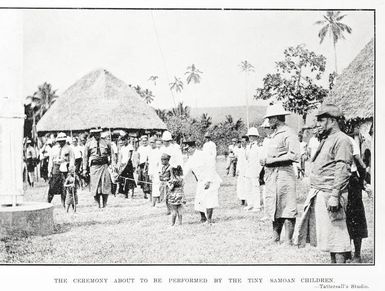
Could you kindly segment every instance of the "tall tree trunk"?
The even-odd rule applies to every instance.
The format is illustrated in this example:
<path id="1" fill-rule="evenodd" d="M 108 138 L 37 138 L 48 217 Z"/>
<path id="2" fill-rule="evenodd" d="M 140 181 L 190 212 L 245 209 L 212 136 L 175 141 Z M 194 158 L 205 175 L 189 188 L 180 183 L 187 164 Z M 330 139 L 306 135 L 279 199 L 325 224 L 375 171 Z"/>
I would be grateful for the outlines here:
<path id="1" fill-rule="evenodd" d="M 245 92 L 246 108 L 246 121 L 247 129 L 249 129 L 249 124 L 250 126 L 249 119 L 249 108 L 247 92 L 247 74 L 248 74 L 246 70 L 245 75 Z"/>
<path id="2" fill-rule="evenodd" d="M 335 66 L 335 70 L 336 74 L 338 74 L 337 65 L 337 57 L 336 46 L 336 42 L 333 41 L 334 51 Z"/>

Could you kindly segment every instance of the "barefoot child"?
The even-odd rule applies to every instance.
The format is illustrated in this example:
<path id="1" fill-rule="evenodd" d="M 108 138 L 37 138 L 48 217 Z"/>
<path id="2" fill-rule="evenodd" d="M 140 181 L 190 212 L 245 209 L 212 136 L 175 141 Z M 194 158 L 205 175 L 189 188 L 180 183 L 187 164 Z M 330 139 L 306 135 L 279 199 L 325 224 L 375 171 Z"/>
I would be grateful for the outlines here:
<path id="1" fill-rule="evenodd" d="M 162 166 L 161 171 L 159 177 L 160 183 L 160 193 L 161 199 L 164 197 L 168 209 L 171 209 L 172 215 L 172 226 L 175 225 L 176 217 L 178 217 L 179 224 L 182 224 L 182 206 L 185 202 L 183 191 L 183 184 L 181 176 L 176 174 L 172 169 L 169 162 L 171 156 L 167 154 L 162 154 L 161 159 Z"/>
<path id="2" fill-rule="evenodd" d="M 183 186 L 183 180 L 180 172 L 175 169 L 172 169 L 171 174 L 172 174 L 170 182 L 170 191 L 168 195 L 168 202 L 171 208 L 172 218 L 172 225 L 175 225 L 176 220 L 176 216 L 178 218 L 178 222 L 180 226 L 182 223 L 182 218 L 183 204 L 186 204 L 186 200 L 184 195 Z"/>
<path id="3" fill-rule="evenodd" d="M 74 210 L 75 213 L 76 211 L 76 206 L 78 203 L 77 189 L 80 184 L 80 180 L 79 180 L 78 176 L 76 176 L 74 172 L 70 172 L 67 177 L 65 181 L 64 185 L 66 192 L 66 197 L 65 199 L 66 209 L 68 213 L 71 205 Z"/>

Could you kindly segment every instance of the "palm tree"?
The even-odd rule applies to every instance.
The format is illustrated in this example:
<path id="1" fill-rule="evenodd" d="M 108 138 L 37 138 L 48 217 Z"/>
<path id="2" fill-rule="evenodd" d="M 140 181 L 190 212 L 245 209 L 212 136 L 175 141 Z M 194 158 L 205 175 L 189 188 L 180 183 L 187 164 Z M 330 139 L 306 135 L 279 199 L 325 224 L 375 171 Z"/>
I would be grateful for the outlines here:
<path id="1" fill-rule="evenodd" d="M 151 91 L 147 89 L 141 91 L 141 97 L 144 98 L 145 102 L 148 104 L 149 104 L 154 100 L 154 96 L 152 92 L 153 91 Z"/>
<path id="2" fill-rule="evenodd" d="M 180 80 L 181 79 L 174 76 L 174 82 L 170 83 L 169 82 L 170 90 L 172 91 L 176 91 L 174 92 L 180 93 L 183 89 L 183 82 Z"/>
<path id="3" fill-rule="evenodd" d="M 194 82 L 194 84 L 200 83 L 201 76 L 199 75 L 202 74 L 203 74 L 203 72 L 196 68 L 196 67 L 193 63 L 192 65 L 187 67 L 185 74 L 186 75 L 187 75 L 186 81 L 188 85 L 189 84 L 192 82 Z M 195 96 L 195 107 L 197 107 L 197 96 Z"/>
<path id="4" fill-rule="evenodd" d="M 159 77 L 155 75 L 153 75 L 149 77 L 148 81 L 152 81 L 156 87 L 156 82 Z"/>
<path id="5" fill-rule="evenodd" d="M 58 90 L 52 90 L 52 87 L 50 83 L 44 82 L 42 85 L 38 86 L 38 90 L 31 96 L 26 97 L 31 101 L 31 104 L 34 103 L 36 108 L 37 114 L 39 115 L 40 119 L 44 114 L 51 106 L 56 100 L 57 97 L 56 92 Z"/>
<path id="6" fill-rule="evenodd" d="M 170 116 L 186 118 L 190 117 L 190 107 L 186 106 L 183 105 L 183 102 L 181 102 L 176 106 L 178 107 L 172 108 L 172 110 L 167 114 Z"/>
<path id="7" fill-rule="evenodd" d="M 37 136 L 36 131 L 36 122 L 43 116 L 56 100 L 59 97 L 55 94 L 57 90 L 52 90 L 51 84 L 44 82 L 43 84 L 38 86 L 38 90 L 31 95 L 26 97 L 26 99 L 29 104 L 32 116 L 32 138 L 35 140 Z"/>
<path id="8" fill-rule="evenodd" d="M 201 117 L 200 122 L 203 128 L 205 129 L 209 128 L 212 123 L 212 119 L 207 113 L 203 113 Z"/>
<path id="9" fill-rule="evenodd" d="M 241 70 L 245 73 L 245 91 L 246 109 L 246 116 L 247 128 L 249 128 L 249 109 L 248 100 L 247 83 L 247 79 L 248 75 L 250 72 L 254 72 L 254 66 L 251 64 L 246 60 L 240 63 Z"/>
<path id="10" fill-rule="evenodd" d="M 186 79 L 188 85 L 189 84 L 193 81 L 195 84 L 200 83 L 200 78 L 202 77 L 199 75 L 204 73 L 200 71 L 200 70 L 196 68 L 194 64 L 190 65 L 192 66 L 187 67 L 187 72 L 186 70 L 185 75 L 188 75 Z"/>
<path id="11" fill-rule="evenodd" d="M 336 43 L 341 39 L 345 39 L 344 32 L 351 33 L 352 31 L 351 27 L 341 22 L 340 22 L 347 14 L 341 15 L 341 11 L 327 11 L 323 18 L 325 18 L 314 23 L 320 25 L 324 25 L 319 32 L 318 35 L 320 39 L 321 44 L 328 33 L 331 38 L 332 38 L 333 42 L 335 62 L 335 72 L 338 73 L 337 68 L 337 60 Z"/>
<path id="12" fill-rule="evenodd" d="M 168 111 L 164 109 L 155 109 L 155 111 L 158 116 L 161 120 L 165 122 L 167 119 L 167 115 Z"/>

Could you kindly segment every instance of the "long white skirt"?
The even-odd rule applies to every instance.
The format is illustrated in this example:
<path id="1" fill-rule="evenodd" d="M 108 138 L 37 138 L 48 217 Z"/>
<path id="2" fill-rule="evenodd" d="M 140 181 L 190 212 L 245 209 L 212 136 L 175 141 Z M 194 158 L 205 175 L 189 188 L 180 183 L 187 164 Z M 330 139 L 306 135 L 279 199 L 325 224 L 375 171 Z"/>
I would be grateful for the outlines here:
<path id="1" fill-rule="evenodd" d="M 219 192 L 218 192 L 220 185 L 220 181 L 217 181 L 211 182 L 210 186 L 208 189 L 204 189 L 205 187 L 205 183 L 203 182 L 199 182 L 198 180 L 195 201 L 195 210 L 201 212 L 206 212 L 206 209 L 211 208 L 215 208 L 219 206 L 218 197 Z"/>
<path id="2" fill-rule="evenodd" d="M 350 239 L 346 223 L 346 214 L 345 214 L 347 203 L 347 192 L 342 194 L 340 200 L 342 207 L 339 212 L 340 216 L 339 219 L 333 220 L 330 218 L 329 213 L 327 209 L 327 201 L 329 197 L 329 193 L 321 191 L 319 191 L 315 199 L 315 207 L 316 227 L 317 247 L 322 251 L 339 253 L 342 252 L 350 252 L 351 250 Z"/>
<path id="3" fill-rule="evenodd" d="M 259 179 L 257 178 L 246 177 L 246 199 L 248 206 L 251 206 L 255 208 L 260 208 L 260 196 L 259 183 Z"/>
<path id="4" fill-rule="evenodd" d="M 237 187 L 236 191 L 238 199 L 241 200 L 246 200 L 247 198 L 246 192 L 247 190 L 246 186 L 247 180 L 245 176 L 241 175 L 239 175 L 237 179 Z"/>

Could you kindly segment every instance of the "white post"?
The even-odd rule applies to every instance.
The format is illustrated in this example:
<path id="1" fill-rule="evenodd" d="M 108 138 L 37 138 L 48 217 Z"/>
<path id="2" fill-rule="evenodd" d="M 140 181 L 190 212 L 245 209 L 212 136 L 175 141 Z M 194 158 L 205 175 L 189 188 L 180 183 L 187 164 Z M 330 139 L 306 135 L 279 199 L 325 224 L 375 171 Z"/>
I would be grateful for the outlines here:
<path id="1" fill-rule="evenodd" d="M 23 182 L 22 178 L 23 164 L 23 138 L 24 116 L 24 109 L 22 95 L 22 91 L 23 37 L 23 24 L 22 11 L 0 11 L 0 38 L 8 44 L 0 47 L 0 79 L 3 80 L 0 95 L 0 205 L 15 205 L 23 202 Z"/>

